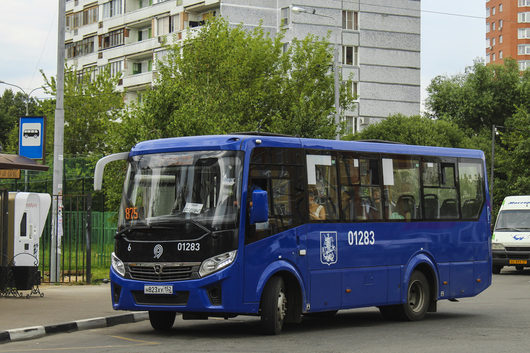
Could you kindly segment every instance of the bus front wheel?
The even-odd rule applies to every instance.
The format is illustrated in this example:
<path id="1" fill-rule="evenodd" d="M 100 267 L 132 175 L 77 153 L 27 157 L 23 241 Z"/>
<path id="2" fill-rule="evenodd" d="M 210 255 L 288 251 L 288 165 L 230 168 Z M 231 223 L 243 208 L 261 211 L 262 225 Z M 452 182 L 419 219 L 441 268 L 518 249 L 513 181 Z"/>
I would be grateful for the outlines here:
<path id="1" fill-rule="evenodd" d="M 269 281 L 265 287 L 262 298 L 261 307 L 261 321 L 262 329 L 265 334 L 275 335 L 281 332 L 286 315 L 288 302 L 287 301 L 287 294 L 284 282 L 282 278 L 278 276 L 274 276 Z"/>
<path id="2" fill-rule="evenodd" d="M 412 321 L 422 320 L 428 309 L 430 301 L 430 290 L 428 281 L 424 274 L 418 271 L 414 271 L 410 278 L 407 290 L 407 302 L 402 305 L 402 313 L 405 320 Z"/>
<path id="3" fill-rule="evenodd" d="M 164 311 L 149 311 L 149 319 L 152 327 L 157 331 L 169 331 L 172 327 L 174 323 L 176 315 L 176 312 Z"/>

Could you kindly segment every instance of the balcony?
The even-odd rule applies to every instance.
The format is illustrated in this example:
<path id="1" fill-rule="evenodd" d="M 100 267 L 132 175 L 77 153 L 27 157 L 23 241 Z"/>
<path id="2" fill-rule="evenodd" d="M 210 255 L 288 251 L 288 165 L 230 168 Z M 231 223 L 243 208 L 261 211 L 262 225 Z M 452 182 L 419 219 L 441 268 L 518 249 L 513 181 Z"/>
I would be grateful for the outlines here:
<path id="1" fill-rule="evenodd" d="M 145 86 L 150 85 L 153 79 L 153 73 L 150 71 L 146 72 L 140 73 L 139 74 L 129 75 L 123 77 L 123 87 L 125 88 L 132 89 L 130 88 Z"/>
<path id="2" fill-rule="evenodd" d="M 220 6 L 220 0 L 183 0 L 183 4 L 182 4 L 186 12 L 200 12 L 207 11 L 214 8 L 219 8 Z"/>

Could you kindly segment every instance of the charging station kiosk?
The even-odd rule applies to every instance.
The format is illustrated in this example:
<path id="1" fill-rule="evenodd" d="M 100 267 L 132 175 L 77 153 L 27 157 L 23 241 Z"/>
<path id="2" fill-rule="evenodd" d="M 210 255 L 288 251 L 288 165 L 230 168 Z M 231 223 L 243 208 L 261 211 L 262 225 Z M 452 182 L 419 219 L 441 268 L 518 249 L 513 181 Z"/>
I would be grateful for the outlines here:
<path id="1" fill-rule="evenodd" d="M 51 198 L 49 194 L 42 193 L 20 192 L 9 192 L 8 211 L 7 221 L 8 225 L 8 230 L 7 234 L 0 234 L 0 257 L 1 261 L 0 278 L 0 291 L 5 291 L 9 288 L 16 288 L 16 290 L 24 290 L 33 289 L 36 285 L 40 284 L 40 276 L 38 271 L 39 259 L 39 240 L 44 229 L 51 202 Z"/>

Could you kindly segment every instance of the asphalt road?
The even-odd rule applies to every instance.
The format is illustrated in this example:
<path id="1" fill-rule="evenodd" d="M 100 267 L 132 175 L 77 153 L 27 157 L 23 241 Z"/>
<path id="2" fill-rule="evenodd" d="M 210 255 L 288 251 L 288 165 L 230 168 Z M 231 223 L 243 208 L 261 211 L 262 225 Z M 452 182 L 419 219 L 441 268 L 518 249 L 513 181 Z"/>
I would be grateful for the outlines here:
<path id="1" fill-rule="evenodd" d="M 493 285 L 477 297 L 464 299 L 456 303 L 445 301 L 439 302 L 437 313 L 430 314 L 421 322 L 390 322 L 382 320 L 377 309 L 371 308 L 341 311 L 333 319 L 305 319 L 301 324 L 287 327 L 280 336 L 264 336 L 260 334 L 258 317 L 238 317 L 230 320 L 212 319 L 205 321 L 183 321 L 178 316 L 172 331 L 166 334 L 157 333 L 152 330 L 148 321 L 100 329 L 53 335 L 30 341 L 16 342 L 0 345 L 0 353 L 11 352 L 189 352 L 376 352 L 390 353 L 411 352 L 515 352 L 519 353 L 528 351 L 530 344 L 530 269 L 523 272 L 507 269 L 493 277 Z"/>

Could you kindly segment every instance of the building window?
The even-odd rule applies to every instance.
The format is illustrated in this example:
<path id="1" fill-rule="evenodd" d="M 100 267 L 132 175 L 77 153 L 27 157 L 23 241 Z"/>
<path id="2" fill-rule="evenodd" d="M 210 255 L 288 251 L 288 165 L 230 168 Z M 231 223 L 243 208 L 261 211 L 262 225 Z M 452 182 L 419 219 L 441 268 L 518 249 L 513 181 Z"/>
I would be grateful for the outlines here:
<path id="1" fill-rule="evenodd" d="M 152 31 L 151 27 L 145 27 L 147 28 L 139 29 L 138 32 L 138 41 L 146 40 L 152 38 Z"/>
<path id="2" fill-rule="evenodd" d="M 346 85 L 346 94 L 352 97 L 356 100 L 360 99 L 359 98 L 358 86 L 358 82 L 352 81 L 351 82 L 345 81 L 346 82 L 342 83 Z"/>
<path id="3" fill-rule="evenodd" d="M 526 39 L 530 38 L 530 28 L 522 28 L 518 29 L 518 39 Z"/>
<path id="4" fill-rule="evenodd" d="M 518 2 L 518 6 L 521 7 L 526 7 L 530 6 L 530 0 L 519 0 Z"/>
<path id="5" fill-rule="evenodd" d="M 92 36 L 77 42 L 73 42 L 65 44 L 66 58 L 73 58 L 89 54 L 94 52 L 94 46 L 95 36 Z"/>
<path id="6" fill-rule="evenodd" d="M 496 29 L 496 23 L 494 22 L 493 21 L 491 25 L 492 27 L 492 31 L 495 31 Z"/>
<path id="7" fill-rule="evenodd" d="M 87 25 L 98 22 L 98 6 L 94 6 L 87 9 L 83 10 L 82 14 L 83 18 L 83 25 Z"/>
<path id="8" fill-rule="evenodd" d="M 492 52 L 491 57 L 492 62 L 494 62 L 496 60 L 496 56 L 494 52 L 493 54 Z"/>
<path id="9" fill-rule="evenodd" d="M 103 35 L 99 35 L 99 46 L 100 50 L 114 47 L 125 44 L 124 43 L 124 34 L 125 30 L 123 28 L 121 29 L 109 32 Z"/>
<path id="10" fill-rule="evenodd" d="M 486 33 L 489 33 L 490 31 L 490 24 L 488 23 L 486 23 Z"/>
<path id="11" fill-rule="evenodd" d="M 499 59 L 502 59 L 503 58 L 503 54 L 502 50 L 500 51 L 499 52 Z"/>
<path id="12" fill-rule="evenodd" d="M 153 1 L 151 0 L 138 0 L 139 8 L 147 7 L 148 6 L 152 5 Z"/>
<path id="13" fill-rule="evenodd" d="M 343 10 L 342 13 L 342 27 L 343 29 L 352 30 L 359 30 L 359 13 L 356 11 L 347 10 Z"/>
<path id="14" fill-rule="evenodd" d="M 488 52 L 486 55 L 486 64 L 488 64 L 492 61 L 490 59 L 490 55 Z"/>
<path id="15" fill-rule="evenodd" d="M 495 16 L 495 7 L 496 6 L 492 7 L 491 12 L 493 17 L 494 14 Z"/>
<path id="16" fill-rule="evenodd" d="M 503 37 L 501 34 L 499 37 L 499 44 L 502 44 L 503 42 Z"/>
<path id="17" fill-rule="evenodd" d="M 521 55 L 530 55 L 530 44 L 520 44 L 522 45 L 518 45 L 518 54 Z"/>
<path id="18" fill-rule="evenodd" d="M 358 60 L 359 53 L 358 46 L 342 46 L 342 63 L 345 65 L 351 65 L 358 66 L 359 64 L 359 58 Z"/>
<path id="19" fill-rule="evenodd" d="M 489 17 L 491 12 L 490 9 L 491 8 L 486 8 L 486 17 Z"/>
<path id="20" fill-rule="evenodd" d="M 503 12 L 503 4 L 499 4 L 499 12 Z"/>
<path id="21" fill-rule="evenodd" d="M 283 7 L 285 8 L 281 8 L 281 14 L 280 23 L 280 27 L 288 26 L 290 23 L 290 8 L 288 7 Z"/>
<path id="22" fill-rule="evenodd" d="M 499 20 L 499 30 L 502 29 L 503 25 L 503 20 L 501 20 L 503 19 Z"/>
<path id="23" fill-rule="evenodd" d="M 522 61 L 518 61 L 519 69 L 520 71 L 524 71 L 528 68 L 530 68 L 530 60 L 520 60 Z"/>
<path id="24" fill-rule="evenodd" d="M 496 42 L 495 38 L 494 36 L 491 40 L 491 45 L 492 47 L 495 46 Z"/>
<path id="25" fill-rule="evenodd" d="M 521 23 L 530 23 L 530 12 L 520 12 L 522 13 L 518 13 L 518 22 Z"/>
<path id="26" fill-rule="evenodd" d="M 112 0 L 108 2 L 103 4 L 103 18 L 107 18 L 115 16 L 122 13 L 122 0 Z"/>

